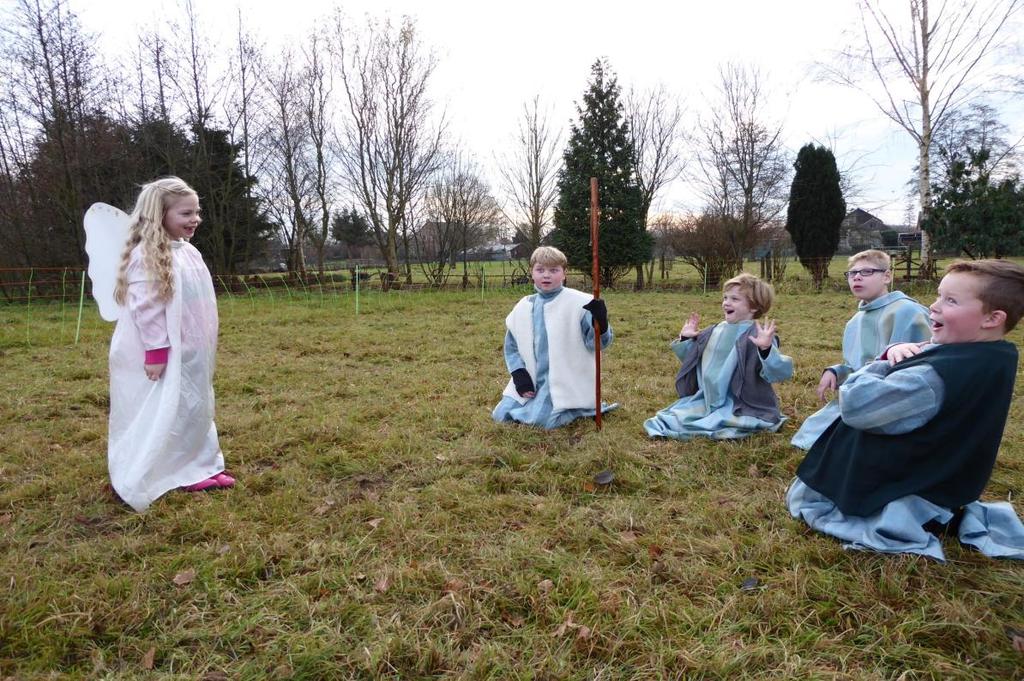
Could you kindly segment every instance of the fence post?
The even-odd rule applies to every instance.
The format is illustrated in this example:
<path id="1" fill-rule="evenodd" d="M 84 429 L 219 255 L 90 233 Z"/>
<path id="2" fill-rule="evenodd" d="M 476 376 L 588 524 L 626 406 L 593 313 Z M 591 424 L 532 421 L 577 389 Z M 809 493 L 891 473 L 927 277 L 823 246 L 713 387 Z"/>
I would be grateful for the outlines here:
<path id="1" fill-rule="evenodd" d="M 29 278 L 27 288 L 27 306 L 26 329 L 26 345 L 31 345 L 30 340 L 31 316 L 31 300 L 32 286 L 34 275 L 34 268 L 30 268 Z"/>
<path id="2" fill-rule="evenodd" d="M 359 265 L 355 265 L 355 313 L 357 317 L 359 315 L 360 307 L 360 269 Z"/>
<path id="3" fill-rule="evenodd" d="M 65 308 L 66 286 L 67 267 L 65 267 L 62 272 L 61 287 L 61 328 L 60 337 L 62 343 L 65 329 Z"/>
<path id="4" fill-rule="evenodd" d="M 250 299 L 252 310 L 255 311 L 255 300 L 251 288 L 247 285 L 246 279 L 244 275 L 239 275 L 240 280 L 245 288 Z"/>
<path id="5" fill-rule="evenodd" d="M 276 304 L 276 298 L 274 295 L 272 290 L 269 285 L 261 274 L 256 275 L 260 282 L 262 282 L 267 290 L 271 298 L 272 302 Z M 287 284 L 285 284 L 285 285 L 287 289 Z M 289 291 L 290 296 L 290 288 Z"/>
<path id="6" fill-rule="evenodd" d="M 85 284 L 86 271 L 83 269 L 81 278 L 80 291 L 80 296 L 78 310 L 78 314 L 75 337 L 75 345 L 77 345 L 79 341 L 81 324 L 83 312 Z"/>

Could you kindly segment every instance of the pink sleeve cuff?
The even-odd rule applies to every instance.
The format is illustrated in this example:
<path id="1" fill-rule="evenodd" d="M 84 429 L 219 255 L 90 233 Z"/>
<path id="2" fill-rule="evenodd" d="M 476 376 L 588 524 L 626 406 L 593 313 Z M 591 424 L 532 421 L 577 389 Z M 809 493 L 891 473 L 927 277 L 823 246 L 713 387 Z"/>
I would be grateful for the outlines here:
<path id="1" fill-rule="evenodd" d="M 170 347 L 158 348 L 160 349 L 148 350 L 145 353 L 145 364 L 167 364 Z"/>

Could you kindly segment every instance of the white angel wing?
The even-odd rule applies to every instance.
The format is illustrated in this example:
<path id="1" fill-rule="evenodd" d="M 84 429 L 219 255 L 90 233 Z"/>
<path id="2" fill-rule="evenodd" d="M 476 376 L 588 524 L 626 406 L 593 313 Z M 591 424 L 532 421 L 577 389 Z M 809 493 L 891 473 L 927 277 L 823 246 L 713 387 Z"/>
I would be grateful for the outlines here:
<path id="1" fill-rule="evenodd" d="M 114 301 L 114 292 L 122 251 L 128 239 L 130 218 L 127 214 L 115 207 L 102 203 L 95 203 L 87 211 L 84 218 L 84 227 L 86 235 L 86 252 L 88 256 L 88 274 L 92 283 L 92 294 L 98 305 L 101 317 L 107 321 L 117 321 L 123 309 Z"/>

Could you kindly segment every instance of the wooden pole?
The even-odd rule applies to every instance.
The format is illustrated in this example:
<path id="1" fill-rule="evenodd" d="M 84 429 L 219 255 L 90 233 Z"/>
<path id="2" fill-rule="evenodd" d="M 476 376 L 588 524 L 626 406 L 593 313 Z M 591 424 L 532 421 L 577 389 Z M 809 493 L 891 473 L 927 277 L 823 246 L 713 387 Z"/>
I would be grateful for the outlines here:
<path id="1" fill-rule="evenodd" d="M 598 180 L 595 176 L 590 181 L 590 231 L 592 250 L 592 269 L 593 297 L 597 300 L 600 296 L 599 241 L 599 221 Z M 601 373 L 601 338 L 602 330 L 598 321 L 594 318 L 595 343 L 595 421 L 597 430 L 600 431 L 602 427 Z"/>

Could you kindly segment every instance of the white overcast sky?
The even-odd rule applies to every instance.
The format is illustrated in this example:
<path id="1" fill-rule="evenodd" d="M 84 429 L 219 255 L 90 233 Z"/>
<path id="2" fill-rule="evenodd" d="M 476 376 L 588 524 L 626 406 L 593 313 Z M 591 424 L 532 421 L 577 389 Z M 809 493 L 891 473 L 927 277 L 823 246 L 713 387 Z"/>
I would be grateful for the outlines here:
<path id="1" fill-rule="evenodd" d="M 772 116 L 782 123 L 786 143 L 793 153 L 806 141 L 831 142 L 842 166 L 853 167 L 863 198 L 849 207 L 863 206 L 891 224 L 903 222 L 907 204 L 905 187 L 917 155 L 909 137 L 881 114 L 865 96 L 853 90 L 817 81 L 810 76 L 815 62 L 825 61 L 859 29 L 856 0 L 628 0 L 619 2 L 564 0 L 520 0 L 513 2 L 450 0 L 252 0 L 242 3 L 245 22 L 273 54 L 280 45 L 301 40 L 313 24 L 339 6 L 355 23 L 367 16 L 415 17 L 420 37 L 439 57 L 433 96 L 446 110 L 453 132 L 486 168 L 495 183 L 494 154 L 505 149 L 516 127 L 523 103 L 538 94 L 551 111 L 551 119 L 567 131 L 587 82 L 590 64 L 601 55 L 608 58 L 624 90 L 631 86 L 643 88 L 663 83 L 684 100 L 692 123 L 707 107 L 716 83 L 719 66 L 729 61 L 756 64 L 767 77 Z M 86 29 L 99 35 L 101 52 L 112 55 L 133 44 L 138 31 L 160 22 L 160 16 L 183 17 L 181 5 L 173 0 L 70 0 Z M 230 44 L 240 3 L 229 0 L 194 0 L 202 29 L 217 44 Z M 683 180 L 670 188 L 657 207 L 663 210 L 697 210 L 700 206 L 693 189 Z M 1019 100 L 1013 106 L 996 103 L 1014 142 L 1024 133 L 1024 108 Z M 906 13 L 906 0 L 891 0 L 892 11 Z"/>

